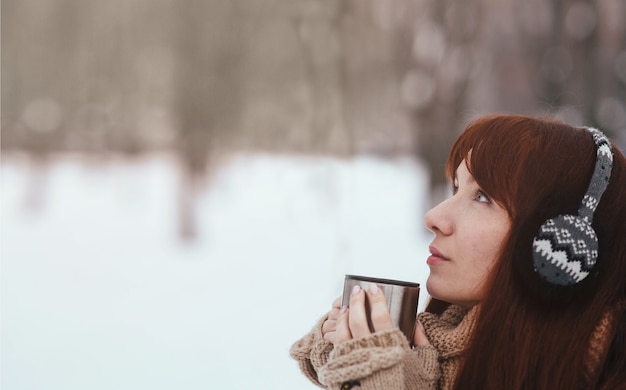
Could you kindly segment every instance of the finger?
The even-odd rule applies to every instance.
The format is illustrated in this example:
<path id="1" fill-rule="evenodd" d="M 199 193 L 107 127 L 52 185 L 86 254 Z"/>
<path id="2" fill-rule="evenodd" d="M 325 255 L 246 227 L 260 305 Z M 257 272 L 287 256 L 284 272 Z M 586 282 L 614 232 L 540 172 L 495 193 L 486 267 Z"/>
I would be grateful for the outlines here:
<path id="1" fill-rule="evenodd" d="M 413 344 L 416 346 L 425 346 L 430 345 L 430 343 L 426 335 L 425 330 L 421 322 L 417 321 L 414 331 L 413 340 Z"/>
<path id="2" fill-rule="evenodd" d="M 337 309 L 332 309 L 328 314 L 328 319 L 335 320 L 339 317 L 340 313 L 339 315 L 340 311 Z"/>
<path id="3" fill-rule="evenodd" d="M 322 326 L 322 334 L 325 335 L 326 333 L 333 332 L 336 330 L 336 326 L 337 322 L 336 320 L 331 320 L 329 319 L 325 321 Z"/>
<path id="4" fill-rule="evenodd" d="M 348 320 L 350 330 L 353 338 L 360 338 L 371 334 L 368 323 L 365 305 L 365 292 L 357 285 L 353 288 L 350 300 L 350 314 Z"/>
<path id="5" fill-rule="evenodd" d="M 348 322 L 349 320 L 349 312 L 350 312 L 348 308 L 342 308 L 341 313 L 336 323 L 335 331 L 328 333 L 328 337 L 324 338 L 336 345 L 345 341 L 352 339 L 352 335 L 350 331 Z"/>
<path id="6" fill-rule="evenodd" d="M 370 317 L 374 331 L 379 331 L 393 328 L 393 326 L 390 315 L 386 299 L 381 289 L 375 284 L 371 284 L 367 292 L 370 305 Z"/>
<path id="7" fill-rule="evenodd" d="M 333 309 L 337 309 L 337 310 L 341 309 L 342 305 L 342 296 L 339 296 L 333 301 L 332 306 Z"/>

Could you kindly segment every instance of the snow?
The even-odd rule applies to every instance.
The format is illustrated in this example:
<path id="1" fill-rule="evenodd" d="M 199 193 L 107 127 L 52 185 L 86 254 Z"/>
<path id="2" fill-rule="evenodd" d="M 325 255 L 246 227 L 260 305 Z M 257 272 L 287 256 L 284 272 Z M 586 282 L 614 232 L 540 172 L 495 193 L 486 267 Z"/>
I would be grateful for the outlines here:
<path id="1" fill-rule="evenodd" d="M 287 354 L 291 344 L 307 332 L 341 292 L 344 274 L 352 273 L 424 283 L 428 270 L 425 262 L 429 237 L 422 220 L 427 173 L 420 163 L 410 159 L 380 160 L 364 157 L 348 160 L 314 157 L 243 155 L 233 157 L 210 177 L 197 195 L 196 211 L 199 237 L 191 243 L 177 237 L 179 170 L 174 158 L 156 154 L 132 161 L 110 160 L 95 165 L 75 156 L 59 156 L 46 167 L 40 211 L 27 206 L 34 173 L 23 158 L 2 156 L 1 300 L 1 386 L 2 390 L 43 389 L 49 390 L 150 389 L 314 389 Z M 422 289 L 420 309 L 427 295 Z"/>

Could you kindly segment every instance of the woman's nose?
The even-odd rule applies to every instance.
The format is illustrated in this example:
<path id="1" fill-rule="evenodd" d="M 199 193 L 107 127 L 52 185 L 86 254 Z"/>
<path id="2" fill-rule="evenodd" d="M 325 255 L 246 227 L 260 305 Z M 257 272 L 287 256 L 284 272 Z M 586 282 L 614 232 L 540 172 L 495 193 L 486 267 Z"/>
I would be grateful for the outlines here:
<path id="1" fill-rule="evenodd" d="M 431 231 L 436 234 L 439 233 L 445 235 L 450 235 L 453 229 L 453 225 L 450 218 L 449 207 L 449 203 L 450 199 L 447 199 L 437 205 L 431 209 L 425 214 L 424 219 L 425 226 Z"/>

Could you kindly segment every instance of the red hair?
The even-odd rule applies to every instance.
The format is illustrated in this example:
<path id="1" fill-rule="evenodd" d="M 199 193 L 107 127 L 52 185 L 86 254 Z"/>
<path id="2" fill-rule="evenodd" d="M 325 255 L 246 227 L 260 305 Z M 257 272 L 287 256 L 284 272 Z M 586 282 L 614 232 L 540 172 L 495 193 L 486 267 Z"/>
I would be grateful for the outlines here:
<path id="1" fill-rule="evenodd" d="M 575 214 L 590 181 L 596 158 L 596 147 L 589 132 L 554 120 L 513 115 L 494 115 L 480 118 L 469 125 L 453 146 L 447 161 L 447 176 L 452 180 L 459 164 L 467 157 L 469 170 L 485 193 L 507 210 L 511 218 L 511 229 L 501 249 L 500 255 L 488 278 L 473 332 L 455 383 L 456 389 L 572 389 L 585 388 L 612 389 L 626 385 L 626 329 L 623 304 L 626 300 L 626 191 L 626 158 L 614 145 L 614 164 L 609 184 L 595 213 L 593 225 L 597 232 L 600 244 L 596 273 L 586 279 L 580 289 L 561 301 L 546 299 L 536 292 L 544 286 L 533 284 L 531 242 L 543 220 L 562 214 Z M 599 367 L 590 370 L 590 339 L 601 318 L 609 310 L 616 318 L 608 336 L 611 342 L 609 349 L 601 352 L 597 358 Z M 433 301 L 427 310 L 438 312 L 442 310 L 441 302 Z"/>

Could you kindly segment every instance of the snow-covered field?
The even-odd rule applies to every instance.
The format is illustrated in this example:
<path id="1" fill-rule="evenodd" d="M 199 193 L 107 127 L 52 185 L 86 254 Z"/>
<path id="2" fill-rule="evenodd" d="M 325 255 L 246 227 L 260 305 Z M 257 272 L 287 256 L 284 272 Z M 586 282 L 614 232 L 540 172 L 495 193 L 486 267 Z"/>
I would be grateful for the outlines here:
<path id="1" fill-rule="evenodd" d="M 70 156 L 55 159 L 46 170 L 41 208 L 35 212 L 27 205 L 32 173 L 20 156 L 4 156 L 2 163 L 1 258 L 1 390 L 276 389 L 313 389 L 287 354 L 291 343 L 308 331 L 341 292 L 344 274 L 349 273 L 425 282 L 427 246 L 430 237 L 422 223 L 426 177 L 424 167 L 412 160 L 385 161 L 365 158 L 343 161 L 325 158 L 246 155 L 233 158 L 212 176 L 197 198 L 198 238 L 192 243 L 181 241 L 177 234 L 179 172 L 171 157 L 156 155 L 132 161 L 113 160 L 95 165 Z M 419 305 L 422 309 L 427 295 L 423 289 Z"/>

